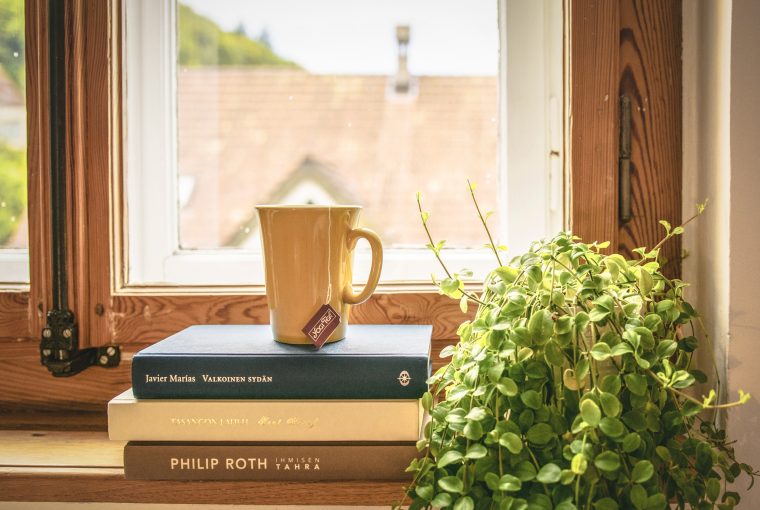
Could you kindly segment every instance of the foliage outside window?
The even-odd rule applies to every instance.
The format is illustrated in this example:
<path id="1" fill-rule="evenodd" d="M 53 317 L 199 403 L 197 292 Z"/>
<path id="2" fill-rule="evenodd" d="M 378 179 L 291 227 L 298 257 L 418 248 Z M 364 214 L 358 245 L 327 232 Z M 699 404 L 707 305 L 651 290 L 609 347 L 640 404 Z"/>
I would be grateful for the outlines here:
<path id="1" fill-rule="evenodd" d="M 27 246 L 26 222 L 26 128 L 25 85 L 24 0 L 0 0 L 0 248 L 23 248 Z"/>

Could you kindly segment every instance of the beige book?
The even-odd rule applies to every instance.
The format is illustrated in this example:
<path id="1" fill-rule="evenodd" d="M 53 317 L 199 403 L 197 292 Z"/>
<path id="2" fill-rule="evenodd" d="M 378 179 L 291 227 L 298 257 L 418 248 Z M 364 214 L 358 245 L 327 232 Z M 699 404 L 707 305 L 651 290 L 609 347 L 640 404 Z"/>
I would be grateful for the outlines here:
<path id="1" fill-rule="evenodd" d="M 111 400 L 108 405 L 109 439 L 133 441 L 416 441 L 420 436 L 424 413 L 419 399 L 391 400 L 171 400 L 135 399 L 130 389 Z"/>

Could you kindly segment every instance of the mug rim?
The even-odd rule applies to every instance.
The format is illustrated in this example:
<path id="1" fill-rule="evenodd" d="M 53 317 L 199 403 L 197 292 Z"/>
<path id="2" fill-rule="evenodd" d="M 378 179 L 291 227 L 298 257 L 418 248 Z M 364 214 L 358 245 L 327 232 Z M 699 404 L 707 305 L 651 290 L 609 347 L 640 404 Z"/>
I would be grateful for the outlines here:
<path id="1" fill-rule="evenodd" d="M 322 209 L 326 210 L 329 209 L 362 209 L 362 206 L 358 205 L 346 205 L 342 204 L 328 205 L 304 204 L 290 204 L 292 205 L 284 204 L 277 205 L 271 204 L 255 205 L 255 209 L 311 209 L 315 210 Z"/>

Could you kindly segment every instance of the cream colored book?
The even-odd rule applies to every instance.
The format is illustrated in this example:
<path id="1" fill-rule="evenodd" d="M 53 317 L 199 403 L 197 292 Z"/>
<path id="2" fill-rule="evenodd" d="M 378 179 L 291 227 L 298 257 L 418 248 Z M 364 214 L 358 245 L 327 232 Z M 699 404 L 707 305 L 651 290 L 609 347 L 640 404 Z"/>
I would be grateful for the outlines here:
<path id="1" fill-rule="evenodd" d="M 135 399 L 130 389 L 111 400 L 108 405 L 108 426 L 110 439 L 133 441 L 415 441 L 419 439 L 424 413 L 419 399 L 388 400 L 173 400 Z"/>

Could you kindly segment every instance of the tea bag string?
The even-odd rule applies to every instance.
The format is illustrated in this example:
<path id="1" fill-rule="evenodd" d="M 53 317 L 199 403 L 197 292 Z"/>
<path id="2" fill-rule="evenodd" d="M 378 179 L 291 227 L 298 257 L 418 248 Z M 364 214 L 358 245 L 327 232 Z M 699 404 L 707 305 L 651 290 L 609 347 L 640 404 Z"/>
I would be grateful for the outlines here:
<path id="1" fill-rule="evenodd" d="M 332 289 L 331 266 L 331 256 L 332 248 L 331 227 L 332 219 L 331 210 L 330 206 L 327 207 L 328 221 L 328 239 L 327 245 L 328 249 L 327 268 L 327 275 L 328 281 L 325 304 L 329 304 L 331 299 Z"/>

